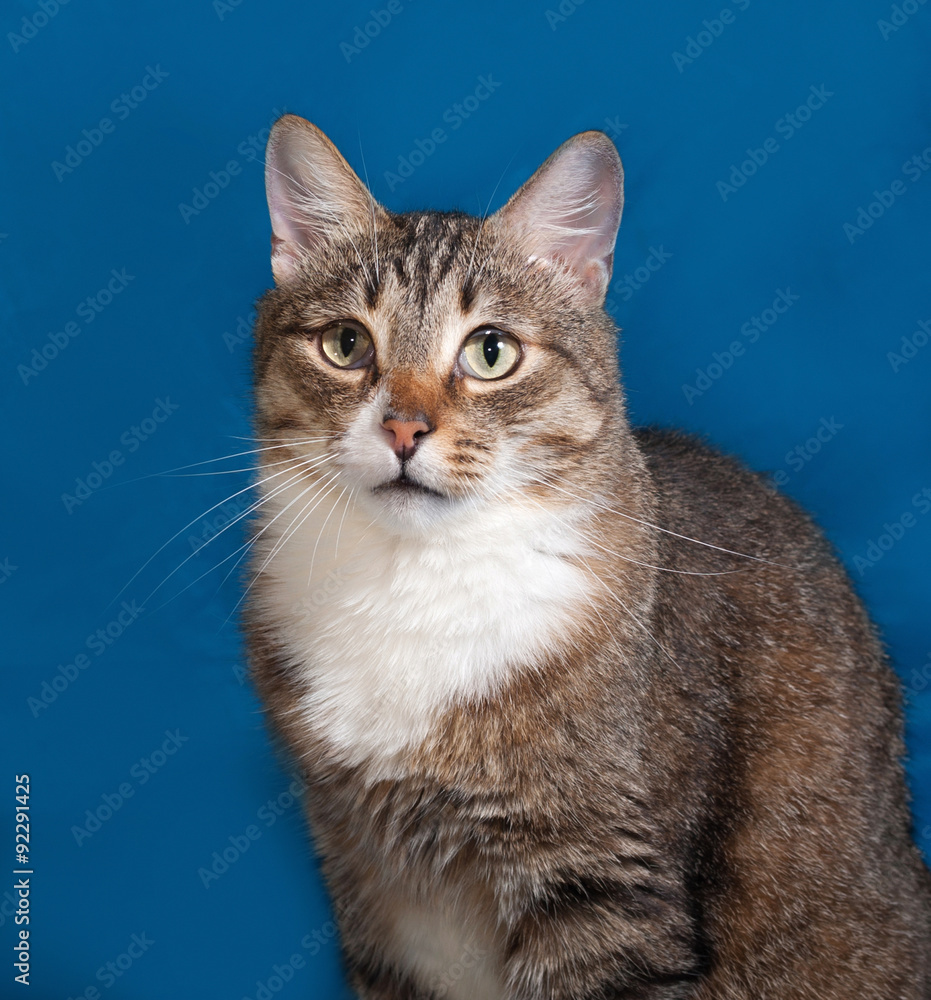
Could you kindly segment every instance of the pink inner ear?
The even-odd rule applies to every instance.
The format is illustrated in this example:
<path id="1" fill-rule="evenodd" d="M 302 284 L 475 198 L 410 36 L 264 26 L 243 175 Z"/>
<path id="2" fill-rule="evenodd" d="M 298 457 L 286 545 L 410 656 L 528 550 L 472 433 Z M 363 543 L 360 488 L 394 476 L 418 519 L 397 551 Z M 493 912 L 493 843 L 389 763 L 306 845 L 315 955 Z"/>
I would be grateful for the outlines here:
<path id="1" fill-rule="evenodd" d="M 285 281 L 293 276 L 298 267 L 331 233 L 372 226 L 372 214 L 380 210 L 365 187 L 327 137 L 306 120 L 287 114 L 273 126 L 266 153 L 266 191 L 272 227 L 272 265 L 276 281 Z"/>
<path id="2" fill-rule="evenodd" d="M 555 152 L 498 214 L 508 226 L 517 232 L 534 257 L 566 264 L 577 277 L 579 286 L 587 292 L 603 298 L 610 278 L 614 246 L 623 205 L 623 174 L 620 160 L 611 142 L 602 133 L 588 132 L 572 138 Z"/>

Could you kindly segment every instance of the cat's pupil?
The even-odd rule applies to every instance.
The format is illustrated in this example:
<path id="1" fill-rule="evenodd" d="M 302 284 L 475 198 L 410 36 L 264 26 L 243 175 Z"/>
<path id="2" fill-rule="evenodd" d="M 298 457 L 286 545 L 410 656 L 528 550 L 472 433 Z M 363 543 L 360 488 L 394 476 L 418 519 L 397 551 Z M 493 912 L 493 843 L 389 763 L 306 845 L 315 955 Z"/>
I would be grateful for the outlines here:
<path id="1" fill-rule="evenodd" d="M 496 335 L 490 335 L 485 338 L 483 345 L 483 353 L 486 363 L 489 368 L 493 368 L 500 354 L 500 342 Z"/>
<path id="2" fill-rule="evenodd" d="M 340 349 L 344 357 L 349 357 L 354 350 L 357 338 L 357 331 L 350 327 L 344 327 L 340 335 Z"/>

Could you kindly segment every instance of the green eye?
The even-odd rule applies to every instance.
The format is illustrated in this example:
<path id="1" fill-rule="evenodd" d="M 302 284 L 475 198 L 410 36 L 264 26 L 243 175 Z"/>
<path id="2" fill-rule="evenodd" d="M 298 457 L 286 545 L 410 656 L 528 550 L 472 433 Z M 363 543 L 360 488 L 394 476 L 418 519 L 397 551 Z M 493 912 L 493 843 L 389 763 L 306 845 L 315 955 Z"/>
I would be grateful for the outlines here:
<path id="1" fill-rule="evenodd" d="M 370 334 L 360 326 L 345 324 L 339 324 L 322 332 L 320 343 L 322 352 L 327 360 L 337 367 L 346 369 L 362 367 L 370 363 L 374 356 L 374 350 Z"/>
<path id="2" fill-rule="evenodd" d="M 492 380 L 501 378 L 513 371 L 522 356 L 519 342 L 511 335 L 495 329 L 485 329 L 472 334 L 465 343 L 459 357 L 460 364 L 469 375 L 484 380 Z"/>

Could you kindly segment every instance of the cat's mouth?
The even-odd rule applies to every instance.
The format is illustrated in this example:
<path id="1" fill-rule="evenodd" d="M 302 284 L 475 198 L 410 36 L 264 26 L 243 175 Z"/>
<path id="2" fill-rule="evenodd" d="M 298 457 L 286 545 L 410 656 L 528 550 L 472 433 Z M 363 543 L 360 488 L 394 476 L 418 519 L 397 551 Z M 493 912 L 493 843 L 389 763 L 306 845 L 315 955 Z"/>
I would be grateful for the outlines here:
<path id="1" fill-rule="evenodd" d="M 422 495 L 445 499 L 443 494 L 412 479 L 402 472 L 397 478 L 385 482 L 373 488 L 373 492 L 377 494 L 410 495 Z"/>

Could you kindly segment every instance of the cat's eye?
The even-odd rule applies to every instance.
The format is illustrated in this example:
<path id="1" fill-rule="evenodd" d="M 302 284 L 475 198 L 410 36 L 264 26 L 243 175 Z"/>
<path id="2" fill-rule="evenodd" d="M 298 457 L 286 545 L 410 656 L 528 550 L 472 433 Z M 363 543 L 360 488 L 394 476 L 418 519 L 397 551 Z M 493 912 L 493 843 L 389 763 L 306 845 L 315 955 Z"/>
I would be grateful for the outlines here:
<path id="1" fill-rule="evenodd" d="M 364 367 L 371 362 L 374 356 L 374 348 L 371 337 L 365 329 L 356 324 L 342 323 L 326 329 L 321 335 L 320 340 L 321 351 L 327 360 L 336 367 L 347 369 Z"/>
<path id="2" fill-rule="evenodd" d="M 482 380 L 492 380 L 502 378 L 513 371 L 521 358 L 521 349 L 518 340 L 510 334 L 494 329 L 486 328 L 473 333 L 464 344 L 459 357 L 459 363 L 467 374 Z"/>

